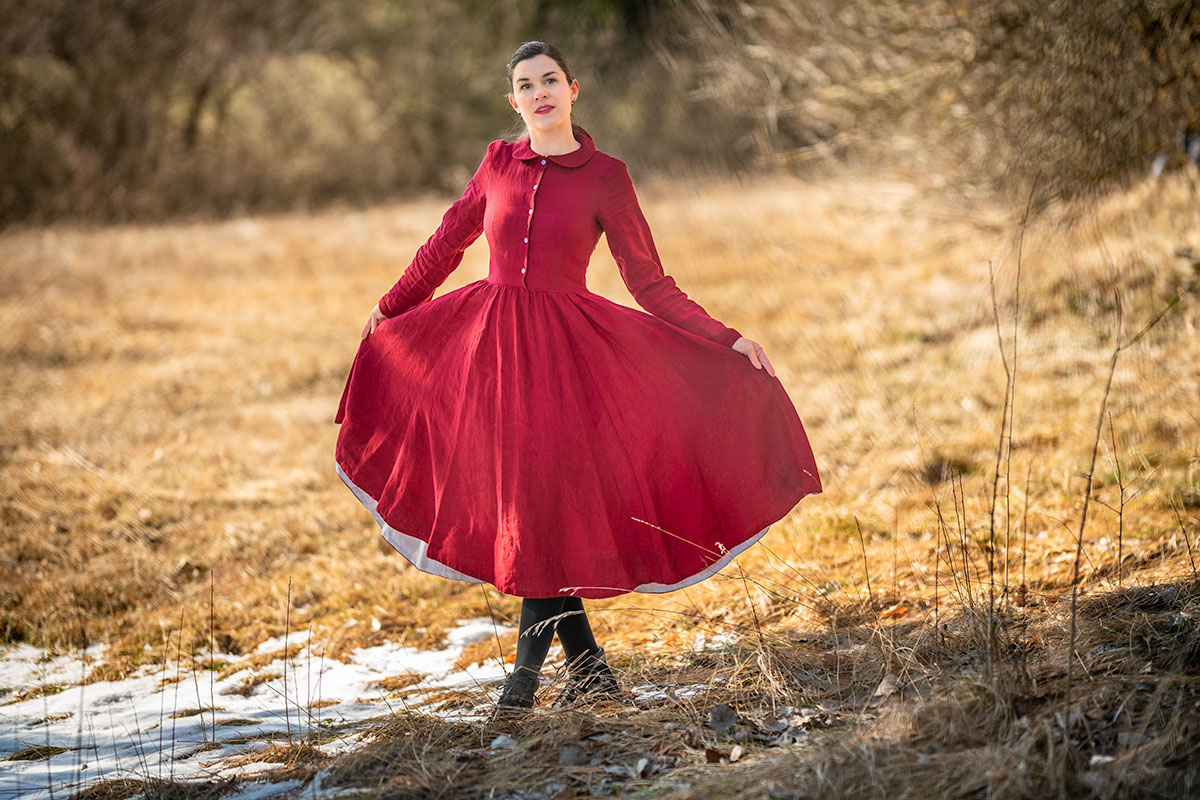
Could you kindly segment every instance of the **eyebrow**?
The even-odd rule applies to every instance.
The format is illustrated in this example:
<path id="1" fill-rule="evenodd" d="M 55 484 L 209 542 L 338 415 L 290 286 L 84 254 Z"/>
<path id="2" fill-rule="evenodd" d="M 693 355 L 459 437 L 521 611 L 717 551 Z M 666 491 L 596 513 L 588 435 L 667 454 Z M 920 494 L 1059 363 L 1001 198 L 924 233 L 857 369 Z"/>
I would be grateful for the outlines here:
<path id="1" fill-rule="evenodd" d="M 553 70 L 547 72 L 542 75 L 543 78 L 551 76 L 557 74 L 558 72 L 557 70 Z M 517 78 L 517 82 L 528 81 L 532 78 L 522 76 Z"/>

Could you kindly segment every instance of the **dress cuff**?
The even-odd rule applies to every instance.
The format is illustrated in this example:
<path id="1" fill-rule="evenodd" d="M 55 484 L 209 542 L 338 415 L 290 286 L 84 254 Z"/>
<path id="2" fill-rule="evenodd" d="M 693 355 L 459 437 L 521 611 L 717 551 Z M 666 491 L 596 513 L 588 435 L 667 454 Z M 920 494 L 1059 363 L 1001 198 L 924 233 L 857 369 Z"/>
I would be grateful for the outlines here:
<path id="1" fill-rule="evenodd" d="M 718 337 L 716 341 L 721 344 L 730 347 L 743 335 L 736 330 L 728 327 L 727 330 Z"/>
<path id="2" fill-rule="evenodd" d="M 377 304 L 382 314 L 387 318 L 394 316 L 394 314 L 388 312 L 388 299 L 391 292 L 386 293 L 379 299 Z"/>

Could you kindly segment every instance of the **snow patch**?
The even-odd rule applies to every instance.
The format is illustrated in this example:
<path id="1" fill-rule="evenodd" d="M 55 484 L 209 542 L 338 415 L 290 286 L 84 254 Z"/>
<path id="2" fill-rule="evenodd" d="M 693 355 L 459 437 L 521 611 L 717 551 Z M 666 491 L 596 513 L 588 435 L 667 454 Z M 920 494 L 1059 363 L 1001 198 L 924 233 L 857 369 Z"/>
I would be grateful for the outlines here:
<path id="1" fill-rule="evenodd" d="M 41 687 L 71 685 L 81 682 L 91 669 L 90 665 L 103 656 L 105 644 L 94 644 L 80 654 L 52 656 L 40 649 L 27 644 L 20 644 L 0 652 L 0 702 L 7 700 L 9 696 L 37 686 Z"/>
<path id="2" fill-rule="evenodd" d="M 687 698 L 712 689 L 711 684 L 696 683 L 667 689 L 648 684 L 631 687 L 631 691 L 635 697 L 634 702 L 643 702 L 659 700 Z"/>
<path id="3" fill-rule="evenodd" d="M 716 633 L 718 634 L 709 635 L 702 633 L 697 636 L 693 646 L 694 651 L 701 651 L 709 649 L 715 649 L 736 643 L 740 638 L 736 633 L 728 632 Z"/>
<path id="4" fill-rule="evenodd" d="M 269 762 L 229 763 L 234 759 L 263 751 L 273 744 L 315 737 L 321 750 L 331 754 L 349 751 L 362 744 L 355 727 L 364 721 L 404 709 L 460 718 L 483 718 L 489 701 L 479 711 L 468 701 L 447 701 L 446 690 L 474 690 L 505 677 L 504 667 L 495 660 L 456 671 L 454 664 L 469 643 L 516 628 L 495 625 L 490 618 L 464 620 L 448 632 L 443 649 L 424 651 L 392 644 L 356 650 L 345 663 L 326 658 L 308 642 L 307 631 L 288 635 L 285 646 L 304 645 L 296 655 L 286 659 L 284 636 L 261 643 L 254 653 L 279 653 L 272 663 L 217 679 L 216 673 L 173 664 L 145 667 L 126 680 L 81 683 L 104 648 L 96 645 L 81 655 L 52 657 L 32 646 L 20 645 L 0 651 L 0 702 L 32 692 L 38 696 L 0 706 L 0 797 L 38 799 L 72 794 L 104 780 L 157 778 L 183 780 L 254 774 L 280 769 Z M 295 780 L 276 783 L 252 783 L 232 796 L 238 800 L 261 800 L 296 789 Z M 398 693 L 381 688 L 379 681 L 399 675 L 412 675 L 413 682 Z M 10 754 L 40 746 L 54 754 L 33 760 L 7 761 Z M 245 657 L 222 656 L 223 662 L 236 664 Z"/>
<path id="5" fill-rule="evenodd" d="M 287 647 L 304 643 L 308 641 L 310 635 L 310 631 L 298 631 L 268 639 L 257 646 L 256 652 L 265 653 L 284 650 Z"/>
<path id="6" fill-rule="evenodd" d="M 303 782 L 299 780 L 288 780 L 275 783 L 262 783 L 258 782 L 252 783 L 233 794 L 227 796 L 224 800 L 263 800 L 285 794 L 300 787 Z"/>

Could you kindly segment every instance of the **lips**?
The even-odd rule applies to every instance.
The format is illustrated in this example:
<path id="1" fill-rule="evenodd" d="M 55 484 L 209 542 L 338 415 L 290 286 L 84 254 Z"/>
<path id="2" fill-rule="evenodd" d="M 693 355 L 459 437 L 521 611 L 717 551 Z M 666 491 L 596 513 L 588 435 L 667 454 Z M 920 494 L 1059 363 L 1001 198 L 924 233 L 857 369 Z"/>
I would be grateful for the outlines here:
<path id="1" fill-rule="evenodd" d="M 554 109 L 554 106 L 548 104 L 540 106 L 536 109 L 534 113 L 541 114 L 548 113 Z"/>

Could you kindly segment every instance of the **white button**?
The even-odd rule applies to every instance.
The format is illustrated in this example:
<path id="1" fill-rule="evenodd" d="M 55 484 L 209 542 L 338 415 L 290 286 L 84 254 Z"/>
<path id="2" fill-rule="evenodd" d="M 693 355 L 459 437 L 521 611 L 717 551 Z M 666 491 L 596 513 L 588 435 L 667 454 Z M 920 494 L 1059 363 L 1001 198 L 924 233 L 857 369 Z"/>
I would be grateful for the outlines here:
<path id="1" fill-rule="evenodd" d="M 543 165 L 546 164 L 546 160 L 544 159 L 542 159 L 540 163 Z"/>
<path id="2" fill-rule="evenodd" d="M 536 189 L 538 188 L 538 184 L 534 184 L 533 189 L 537 190 Z"/>
<path id="3" fill-rule="evenodd" d="M 533 212 L 533 210 L 531 209 L 527 212 L 531 215 Z"/>
<path id="4" fill-rule="evenodd" d="M 524 240 L 525 243 L 529 243 L 527 242 L 529 241 L 527 237 L 525 237 Z"/>
<path id="5" fill-rule="evenodd" d="M 522 274 L 526 273 L 526 268 L 522 268 L 521 271 Z"/>

